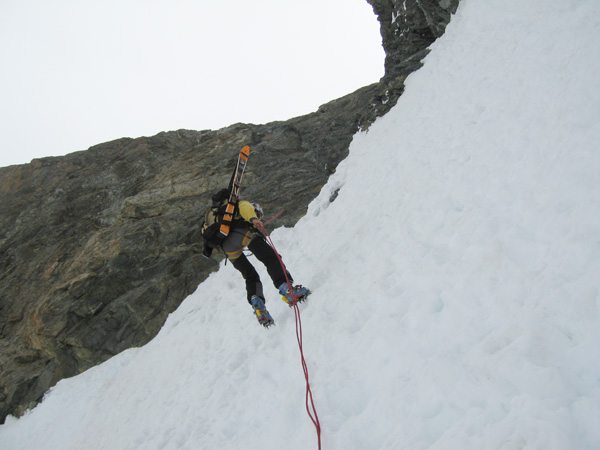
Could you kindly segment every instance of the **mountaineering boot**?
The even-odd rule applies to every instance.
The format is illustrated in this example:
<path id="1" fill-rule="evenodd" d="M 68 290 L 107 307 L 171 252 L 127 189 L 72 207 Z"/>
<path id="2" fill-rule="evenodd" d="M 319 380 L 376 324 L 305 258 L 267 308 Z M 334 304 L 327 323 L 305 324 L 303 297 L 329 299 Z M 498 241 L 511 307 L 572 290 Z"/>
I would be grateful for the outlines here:
<path id="1" fill-rule="evenodd" d="M 270 314 L 267 310 L 263 299 L 257 295 L 251 296 L 251 303 L 259 323 L 260 324 L 267 328 L 272 325 L 274 325 L 274 321 Z"/>
<path id="2" fill-rule="evenodd" d="M 301 285 L 297 285 L 293 287 L 293 296 L 289 289 L 288 283 L 284 283 L 279 286 L 279 291 L 282 296 L 282 300 L 288 304 L 291 308 L 294 304 L 294 297 L 297 302 L 303 302 L 311 292 L 310 290 L 306 288 Z"/>

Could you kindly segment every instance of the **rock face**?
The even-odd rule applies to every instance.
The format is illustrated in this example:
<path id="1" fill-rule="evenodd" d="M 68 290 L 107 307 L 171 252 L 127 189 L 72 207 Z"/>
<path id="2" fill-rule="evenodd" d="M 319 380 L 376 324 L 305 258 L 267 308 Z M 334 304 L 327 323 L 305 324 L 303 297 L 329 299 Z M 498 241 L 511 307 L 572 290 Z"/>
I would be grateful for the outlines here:
<path id="1" fill-rule="evenodd" d="M 419 68 L 427 46 L 442 34 L 459 0 L 369 0 L 380 22 L 386 57 L 386 72 L 382 80 L 320 107 L 314 114 L 264 125 L 238 124 L 216 131 L 181 130 L 135 139 L 124 138 L 65 156 L 37 159 L 28 164 L 0 168 L 0 398 L 0 421 L 10 414 L 18 415 L 41 400 L 44 393 L 60 379 L 80 373 L 129 347 L 143 345 L 155 336 L 168 316 L 218 265 L 203 258 L 199 224 L 213 192 L 227 185 L 237 150 L 248 143 L 252 152 L 243 187 L 243 198 L 259 200 L 268 215 L 286 209 L 275 226 L 295 224 L 348 151 L 353 134 L 389 110 L 402 92 L 406 75 Z"/>

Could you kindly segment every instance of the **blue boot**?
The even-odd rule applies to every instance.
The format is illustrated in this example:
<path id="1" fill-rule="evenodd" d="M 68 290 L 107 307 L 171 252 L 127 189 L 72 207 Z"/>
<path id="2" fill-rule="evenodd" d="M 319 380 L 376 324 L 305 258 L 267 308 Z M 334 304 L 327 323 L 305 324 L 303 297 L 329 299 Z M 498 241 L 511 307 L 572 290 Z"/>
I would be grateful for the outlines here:
<path id="1" fill-rule="evenodd" d="M 274 325 L 274 321 L 270 314 L 267 310 L 263 299 L 257 295 L 251 296 L 251 303 L 259 323 L 260 324 L 267 328 L 272 325 Z"/>
<path id="2" fill-rule="evenodd" d="M 303 302 L 311 292 L 310 290 L 306 288 L 301 285 L 297 285 L 293 287 L 293 296 L 290 291 L 287 283 L 282 283 L 279 288 L 279 291 L 282 296 L 282 300 L 287 303 L 290 307 L 294 306 L 294 297 L 297 302 Z"/>

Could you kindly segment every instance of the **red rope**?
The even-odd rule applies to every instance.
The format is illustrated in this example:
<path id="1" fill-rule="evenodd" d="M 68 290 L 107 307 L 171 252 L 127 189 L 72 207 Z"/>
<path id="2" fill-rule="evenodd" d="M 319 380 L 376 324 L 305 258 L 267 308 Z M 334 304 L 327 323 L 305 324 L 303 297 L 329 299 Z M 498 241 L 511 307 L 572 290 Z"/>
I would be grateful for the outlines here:
<path id="1" fill-rule="evenodd" d="M 283 269 L 290 294 L 292 298 L 294 312 L 296 324 L 296 334 L 300 352 L 302 366 L 306 382 L 306 395 L 305 400 L 307 413 L 316 428 L 318 443 L 318 449 L 321 450 L 321 431 L 320 424 L 314 403 L 312 391 L 310 386 L 308 370 L 303 351 L 303 340 L 301 318 L 297 300 L 293 286 L 288 277 L 287 271 L 282 259 L 276 249 L 270 236 L 264 226 L 259 226 L 259 229 L 265 237 L 266 242 L 270 245 L 278 259 Z"/>
<path id="2" fill-rule="evenodd" d="M 283 209 L 277 213 L 277 214 L 272 217 L 267 221 L 263 223 L 263 226 L 265 226 L 271 222 L 279 216 L 286 210 L 284 209 Z"/>

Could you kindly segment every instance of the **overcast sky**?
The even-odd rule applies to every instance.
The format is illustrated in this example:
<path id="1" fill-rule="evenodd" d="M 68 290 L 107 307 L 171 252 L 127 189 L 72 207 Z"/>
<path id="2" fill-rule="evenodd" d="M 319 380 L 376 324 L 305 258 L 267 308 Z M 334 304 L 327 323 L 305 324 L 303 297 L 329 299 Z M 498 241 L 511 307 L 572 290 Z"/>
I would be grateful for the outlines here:
<path id="1" fill-rule="evenodd" d="M 322 104 L 379 80 L 384 71 L 384 57 L 377 19 L 366 0 L 168 0 L 0 0 L 0 166 L 30 162 L 32 158 L 65 154 L 121 137 L 151 136 L 162 131 L 181 129 L 218 129 L 237 122 L 260 123 L 286 119 L 314 111 Z"/>

